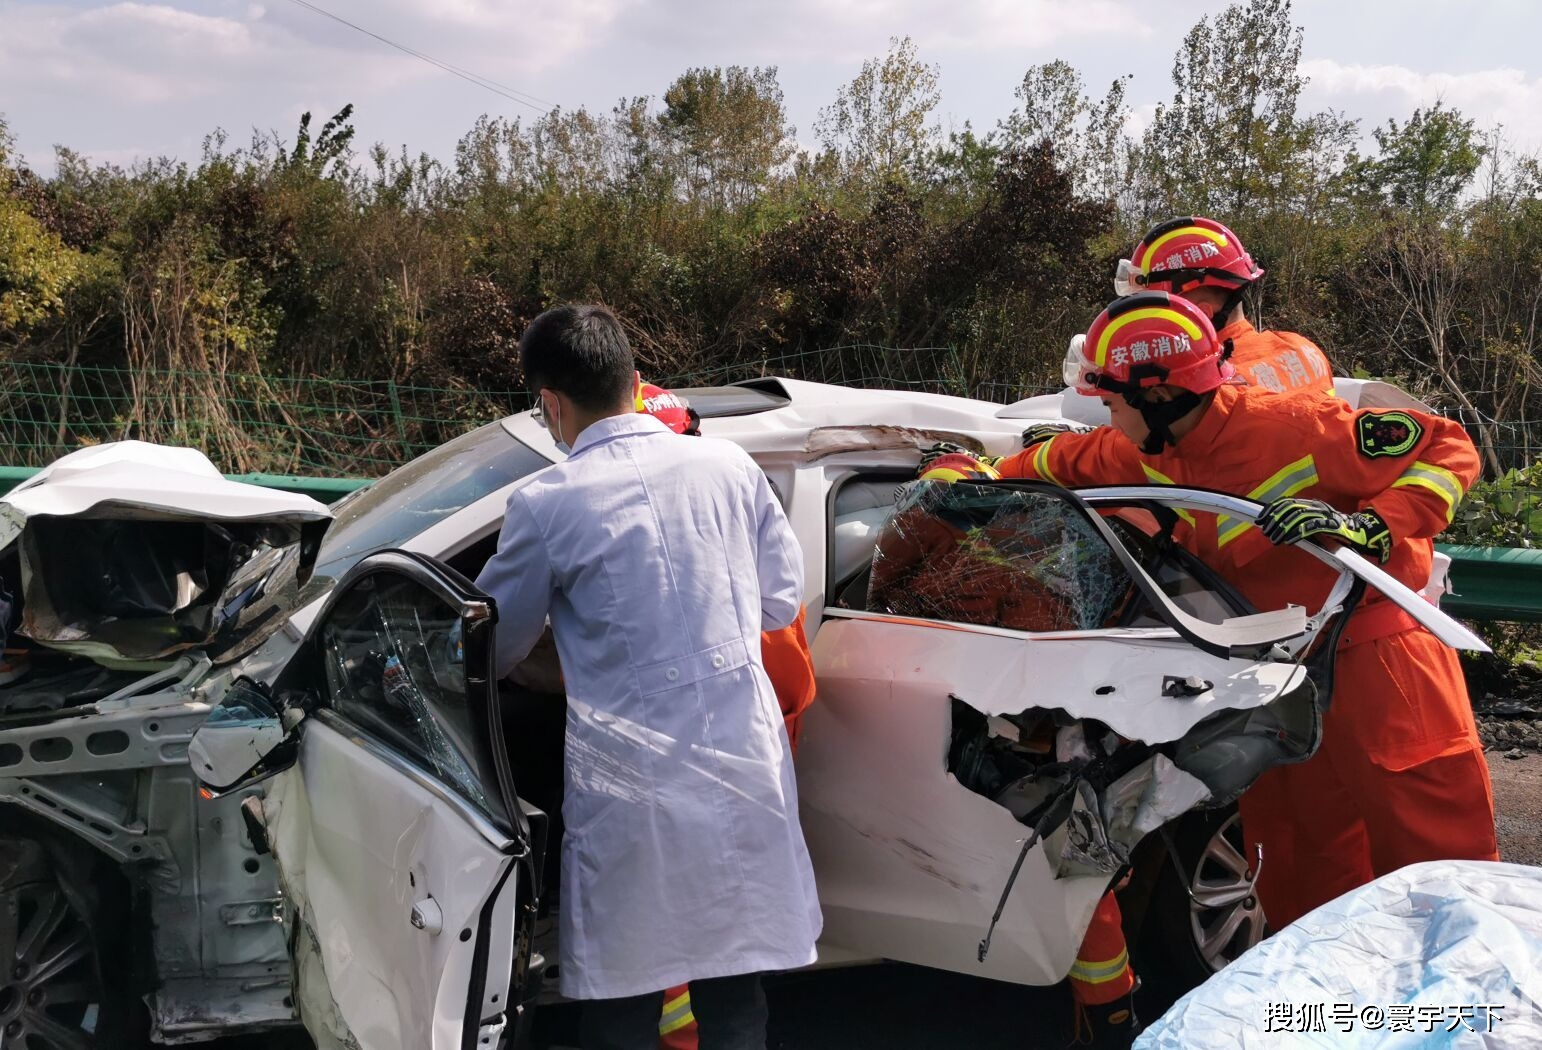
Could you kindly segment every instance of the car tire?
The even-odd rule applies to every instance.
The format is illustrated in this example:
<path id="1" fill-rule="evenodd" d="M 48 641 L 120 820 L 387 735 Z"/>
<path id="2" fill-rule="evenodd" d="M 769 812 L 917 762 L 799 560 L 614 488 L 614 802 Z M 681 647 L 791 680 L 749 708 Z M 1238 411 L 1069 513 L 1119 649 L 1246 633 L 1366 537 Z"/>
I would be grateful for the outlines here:
<path id="1" fill-rule="evenodd" d="M 1268 929 L 1262 906 L 1252 888 L 1253 866 L 1250 850 L 1244 849 L 1240 820 L 1234 806 L 1218 810 L 1189 813 L 1173 828 L 1181 874 L 1165 849 L 1161 851 L 1162 870 L 1152 894 L 1150 920 L 1143 924 L 1140 958 L 1149 974 L 1159 974 L 1174 997 L 1201 983 L 1267 935 Z"/>
<path id="2" fill-rule="evenodd" d="M 0 1045 L 25 1047 L 29 1050 L 101 1050 L 140 1047 L 145 1037 L 144 1016 L 133 995 L 126 935 L 127 899 L 116 892 L 122 881 L 89 847 L 53 843 L 41 838 L 0 839 L 0 954 Z"/>

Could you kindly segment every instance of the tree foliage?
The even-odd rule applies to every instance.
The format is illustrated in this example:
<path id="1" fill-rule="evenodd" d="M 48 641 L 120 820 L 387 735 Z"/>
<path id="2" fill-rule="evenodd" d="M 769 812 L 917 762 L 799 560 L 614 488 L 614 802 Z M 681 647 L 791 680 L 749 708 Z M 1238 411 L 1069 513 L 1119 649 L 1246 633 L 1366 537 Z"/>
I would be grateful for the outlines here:
<path id="1" fill-rule="evenodd" d="M 992 129 L 938 131 L 939 72 L 907 38 L 863 64 L 819 117 L 816 150 L 797 150 L 775 68 L 702 67 L 686 70 L 657 94 L 623 98 L 608 110 L 557 108 L 529 120 L 483 116 L 445 159 L 379 145 L 356 153 L 349 106 L 314 128 L 308 113 L 288 138 L 262 134 L 241 146 L 214 132 L 197 159 L 147 161 L 125 170 L 59 150 L 51 177 L 37 175 L 11 154 L 0 124 L 0 358 L 128 369 L 148 390 L 165 368 L 206 376 L 184 394 L 189 412 L 229 394 L 221 374 L 368 378 L 421 386 L 519 390 L 516 335 L 536 313 L 563 299 L 601 299 L 620 311 L 650 375 L 714 377 L 770 369 L 817 378 L 881 378 L 1006 398 L 1054 384 L 1064 344 L 1107 302 L 1112 267 L 1150 223 L 1177 214 L 1208 213 L 1236 228 L 1269 276 L 1248 305 L 1264 324 L 1303 331 L 1324 346 L 1340 372 L 1385 375 L 1470 421 L 1494 476 L 1526 463 L 1520 422 L 1542 414 L 1542 168 L 1440 101 L 1372 130 L 1367 141 L 1342 113 L 1302 111 L 1301 36 L 1289 0 L 1243 0 L 1194 24 L 1172 62 L 1172 94 L 1136 135 L 1121 76 L 1098 98 L 1071 64 L 1057 60 L 1026 69 L 1009 115 Z M 222 446 L 244 455 L 233 432 Z"/>
<path id="2" fill-rule="evenodd" d="M 939 67 L 921 61 L 914 41 L 906 37 L 891 39 L 889 52 L 882 58 L 867 60 L 856 77 L 839 91 L 833 104 L 822 111 L 815 129 L 825 150 L 838 159 L 843 169 L 853 177 L 880 180 L 892 179 L 912 173 L 935 141 L 939 130 L 931 117 L 940 102 Z"/>

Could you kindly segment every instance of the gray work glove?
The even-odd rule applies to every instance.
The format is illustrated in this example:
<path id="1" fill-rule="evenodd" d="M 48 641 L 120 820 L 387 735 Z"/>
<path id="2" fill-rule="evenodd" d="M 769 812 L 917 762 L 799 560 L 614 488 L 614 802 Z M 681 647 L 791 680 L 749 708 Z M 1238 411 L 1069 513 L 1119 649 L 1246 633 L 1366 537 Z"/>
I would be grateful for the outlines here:
<path id="1" fill-rule="evenodd" d="M 1022 447 L 1026 449 L 1064 433 L 1085 433 L 1095 428 L 1073 423 L 1053 423 L 1047 422 L 1033 424 L 1024 430 L 1022 434 Z"/>

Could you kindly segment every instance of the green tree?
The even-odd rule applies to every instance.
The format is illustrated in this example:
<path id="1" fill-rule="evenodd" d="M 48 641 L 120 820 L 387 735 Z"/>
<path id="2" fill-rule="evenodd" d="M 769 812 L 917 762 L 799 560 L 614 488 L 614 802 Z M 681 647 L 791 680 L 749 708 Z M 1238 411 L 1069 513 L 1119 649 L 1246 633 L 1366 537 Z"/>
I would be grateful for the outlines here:
<path id="1" fill-rule="evenodd" d="M 1303 119 L 1298 114 L 1299 96 L 1307 81 L 1298 71 L 1304 31 L 1292 21 L 1292 0 L 1242 0 L 1212 18 L 1203 16 L 1188 32 L 1173 62 L 1173 98 L 1158 107 L 1141 145 L 1143 203 L 1148 212 L 1194 211 L 1239 216 L 1259 207 L 1282 206 L 1308 198 L 1324 175 L 1320 161 L 1325 152 L 1341 157 L 1355 126 L 1328 112 Z"/>
<path id="2" fill-rule="evenodd" d="M 1101 101 L 1087 96 L 1080 73 L 1066 61 L 1058 60 L 1030 67 L 1014 92 L 1019 104 L 997 127 L 1002 150 L 1022 153 L 1048 141 L 1060 165 L 1070 173 L 1081 192 L 1104 199 L 1117 198 L 1126 185 L 1133 144 L 1126 130 L 1130 113 L 1126 97 L 1127 75 L 1114 80 Z"/>
<path id="3" fill-rule="evenodd" d="M 912 173 L 937 139 L 939 130 L 930 117 L 940 102 L 938 67 L 920 61 L 914 42 L 908 37 L 891 39 L 889 52 L 881 59 L 866 60 L 857 76 L 840 90 L 834 103 L 821 112 L 815 128 L 824 149 L 838 157 L 845 172 L 860 178 L 894 178 Z"/>
<path id="4" fill-rule="evenodd" d="M 1451 211 L 1473 178 L 1488 151 L 1475 129 L 1475 122 L 1438 100 L 1430 109 L 1418 109 L 1403 123 L 1390 119 L 1372 132 L 1379 150 L 1378 155 L 1355 165 L 1352 172 L 1359 184 L 1397 210 L 1419 220 Z"/>
<path id="5" fill-rule="evenodd" d="M 83 266 L 82 257 L 36 219 L 13 191 L 17 183 L 17 174 L 10 165 L 12 142 L 6 123 L 0 119 L 0 335 L 9 334 L 14 338 L 63 311 L 64 297 L 81 273 Z"/>
<path id="6" fill-rule="evenodd" d="M 773 172 L 792 158 L 795 128 L 787 122 L 784 102 L 775 67 L 750 69 L 732 66 L 690 69 L 665 90 L 659 123 L 680 152 L 689 195 L 722 206 L 740 207 L 748 203 L 765 185 Z"/>

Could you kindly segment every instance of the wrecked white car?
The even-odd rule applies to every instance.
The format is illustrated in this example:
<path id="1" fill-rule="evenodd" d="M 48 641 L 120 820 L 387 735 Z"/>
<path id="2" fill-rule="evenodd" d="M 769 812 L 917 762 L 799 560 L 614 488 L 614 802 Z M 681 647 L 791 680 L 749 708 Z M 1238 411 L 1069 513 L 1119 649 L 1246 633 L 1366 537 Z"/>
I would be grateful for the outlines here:
<path id="1" fill-rule="evenodd" d="M 516 1043 L 547 973 L 560 810 L 563 697 L 491 679 L 488 640 L 497 609 L 469 583 L 492 552 L 508 493 L 561 455 L 535 420 L 519 414 L 455 440 L 342 502 L 317 555 L 298 505 L 240 532 L 193 492 L 154 497 L 159 468 L 138 475 L 136 499 L 78 507 L 79 522 L 204 523 L 202 563 L 177 542 L 140 540 L 176 552 L 157 601 L 98 610 L 61 603 L 49 580 L 124 572 L 116 559 L 90 569 L 97 547 L 40 562 L 26 538 L 67 515 L 2 509 L 21 534 L 0 567 L 19 600 L 23 636 L 75 651 L 32 649 L 33 673 L 0 691 L 0 799 L 27 810 L 1 837 L 0 892 L 19 902 L 46 895 L 78 936 L 80 971 L 136 972 L 159 1039 L 184 1042 L 235 1028 L 302 1020 L 319 1045 L 387 1049 Z M 1325 609 L 1260 613 L 1167 538 L 1181 516 L 1210 513 L 1251 520 L 1257 505 L 1208 492 L 1153 487 L 1070 492 L 1037 483 L 911 485 L 919 450 L 942 438 L 1010 452 L 1026 418 L 1054 418 L 1055 404 L 1001 406 L 962 399 L 770 380 L 687 392 L 708 434 L 740 442 L 768 473 L 807 555 L 808 623 L 820 686 L 797 761 L 803 817 L 826 919 L 822 963 L 888 958 L 1030 985 L 1064 978 L 1099 896 L 1128 869 L 1127 915 L 1196 980 L 1258 940 L 1265 927 L 1249 888 L 1257 867 L 1226 807 L 1267 767 L 1313 753 L 1337 629 L 1365 586 L 1380 587 L 1453 646 L 1481 647 L 1480 641 L 1353 553 L 1301 548 L 1342 571 Z M 121 1010 L 104 983 L 56 995 L 39 978 L 0 989 L 0 1022 L 59 1033 L 52 1046 L 104 1046 Z M 967 536 L 974 572 L 929 587 L 926 559 L 906 559 L 907 537 L 940 526 Z M 55 704 L 10 699 L 50 661 L 57 674 L 112 677 Z M 113 901 L 77 885 L 66 851 L 100 856 Z M 128 938 L 100 916 L 121 906 L 133 920 Z M 120 732 L 130 746 L 101 756 L 100 732 Z M 21 903 L 0 915 L 36 915 Z"/>

